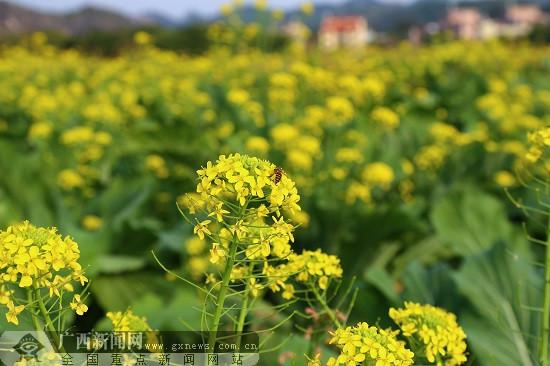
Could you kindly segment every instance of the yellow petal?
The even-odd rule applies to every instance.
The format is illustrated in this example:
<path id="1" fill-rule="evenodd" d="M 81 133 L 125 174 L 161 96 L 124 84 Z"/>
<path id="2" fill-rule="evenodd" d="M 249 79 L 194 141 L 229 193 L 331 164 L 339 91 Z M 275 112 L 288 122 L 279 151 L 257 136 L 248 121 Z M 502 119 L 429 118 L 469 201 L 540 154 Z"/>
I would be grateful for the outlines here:
<path id="1" fill-rule="evenodd" d="M 33 282 L 31 277 L 27 275 L 24 276 L 23 275 L 20 281 L 19 286 L 19 287 L 23 287 L 22 288 L 31 286 Z"/>

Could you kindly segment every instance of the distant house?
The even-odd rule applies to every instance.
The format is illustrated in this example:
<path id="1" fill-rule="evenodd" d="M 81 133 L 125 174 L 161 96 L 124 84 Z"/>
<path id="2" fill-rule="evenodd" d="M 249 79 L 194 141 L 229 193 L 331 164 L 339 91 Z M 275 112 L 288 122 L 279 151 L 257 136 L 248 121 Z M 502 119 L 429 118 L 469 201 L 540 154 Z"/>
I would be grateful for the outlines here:
<path id="1" fill-rule="evenodd" d="M 323 18 L 320 28 L 318 38 L 320 47 L 326 49 L 333 49 L 341 47 L 345 47 L 352 48 L 359 47 L 367 43 L 369 39 L 369 32 L 367 20 L 362 16 L 349 15 L 351 16 L 328 16 Z"/>
<path id="2" fill-rule="evenodd" d="M 505 17 L 501 25 L 501 36 L 511 38 L 519 37 L 527 35 L 532 30 L 535 25 L 542 23 L 546 21 L 546 16 L 538 6 L 534 5 L 514 5 L 508 7 L 505 13 Z"/>
<path id="3" fill-rule="evenodd" d="M 534 5 L 515 5 L 507 7 L 505 15 L 505 20 L 511 23 L 519 24 L 523 24 L 531 27 L 544 21 L 544 14 L 538 6 Z"/>
<path id="4" fill-rule="evenodd" d="M 506 38 L 515 38 L 524 36 L 530 32 L 536 24 L 546 22 L 548 18 L 537 5 L 513 5 L 506 8 L 505 16 L 500 19 L 494 19 L 483 16 L 476 8 L 453 8 L 449 10 L 445 19 L 441 21 L 442 30 L 451 31 L 457 38 L 470 40 L 479 39 L 488 39 L 501 37 Z"/>
<path id="5" fill-rule="evenodd" d="M 470 40 L 478 38 L 480 28 L 483 18 L 480 12 L 474 8 L 453 8 L 448 11 L 446 18 L 443 23 L 443 28 L 452 31 L 457 38 Z"/>

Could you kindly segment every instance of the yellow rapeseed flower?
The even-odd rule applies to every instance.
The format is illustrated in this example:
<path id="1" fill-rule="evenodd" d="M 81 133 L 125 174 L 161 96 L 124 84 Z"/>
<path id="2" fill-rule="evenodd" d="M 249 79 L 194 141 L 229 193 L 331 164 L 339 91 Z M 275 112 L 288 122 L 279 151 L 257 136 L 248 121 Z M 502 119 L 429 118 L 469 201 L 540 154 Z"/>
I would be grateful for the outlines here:
<path id="1" fill-rule="evenodd" d="M 327 366 L 336 366 L 340 365 L 351 366 L 359 365 L 363 364 L 381 366 L 408 366 L 413 364 L 414 353 L 407 349 L 404 342 L 397 340 L 396 336 L 396 332 L 381 329 L 374 326 L 369 326 L 367 323 L 363 322 L 351 327 L 347 327 L 344 329 L 338 329 L 332 333 L 331 344 L 335 344 L 340 350 L 340 354 L 336 357 L 331 357 L 328 361 Z"/>
<path id="2" fill-rule="evenodd" d="M 59 296 L 61 287 L 66 291 L 73 291 L 73 282 L 84 284 L 87 280 L 78 261 L 80 253 L 77 243 L 69 237 L 62 238 L 55 228 L 38 228 L 26 221 L 19 224 L 9 226 L 6 230 L 0 231 L 0 285 L 2 290 L 0 298 L 0 303 L 7 305 L 10 311 L 8 321 L 15 322 L 18 315 L 23 308 L 14 305 L 12 297 L 13 292 L 12 288 L 18 287 L 27 288 L 43 288 L 49 290 L 49 297 Z M 77 309 L 82 312 L 82 306 Z"/>
<path id="3" fill-rule="evenodd" d="M 419 343 L 424 345 L 423 351 L 424 355 L 418 355 L 426 358 L 429 362 L 437 365 L 450 366 L 455 366 L 463 364 L 467 361 L 466 352 L 466 335 L 463 330 L 458 324 L 455 315 L 435 306 L 429 305 L 423 305 L 411 302 L 405 302 L 405 307 L 399 309 L 391 308 L 389 312 L 390 317 L 399 325 L 405 337 L 414 338 L 411 342 L 411 344 Z"/>

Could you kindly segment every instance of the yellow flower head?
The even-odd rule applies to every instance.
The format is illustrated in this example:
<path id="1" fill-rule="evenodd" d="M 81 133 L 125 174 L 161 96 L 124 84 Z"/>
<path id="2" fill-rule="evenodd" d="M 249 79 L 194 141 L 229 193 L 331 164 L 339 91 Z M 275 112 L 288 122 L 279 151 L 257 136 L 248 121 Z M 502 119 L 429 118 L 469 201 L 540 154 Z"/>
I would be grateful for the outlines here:
<path id="1" fill-rule="evenodd" d="M 107 318 L 111 320 L 112 326 L 114 331 L 151 331 L 152 329 L 147 322 L 146 318 L 135 315 L 131 309 L 129 309 L 124 312 L 109 312 L 106 314 Z"/>
<path id="2" fill-rule="evenodd" d="M 395 177 L 393 169 L 385 163 L 381 162 L 370 163 L 363 171 L 362 174 L 363 181 L 369 186 L 373 187 L 378 186 L 385 190 L 389 189 Z"/>
<path id="3" fill-rule="evenodd" d="M 310 281 L 317 287 L 324 290 L 328 287 L 330 279 L 336 279 L 341 278 L 343 274 L 343 270 L 340 264 L 340 260 L 337 256 L 324 253 L 319 249 L 315 251 L 304 250 L 301 254 L 297 254 L 293 253 L 288 256 L 288 263 L 283 265 L 286 271 L 290 274 L 294 274 L 297 281 L 300 282 L 306 282 Z"/>
<path id="4" fill-rule="evenodd" d="M 139 31 L 135 33 L 134 38 L 134 42 L 138 45 L 143 45 L 150 44 L 152 41 L 152 36 L 148 33 L 143 31 Z"/>
<path id="5" fill-rule="evenodd" d="M 83 217 L 82 221 L 82 225 L 86 230 L 90 231 L 94 231 L 98 230 L 102 227 L 103 223 L 103 221 L 100 217 L 93 215 L 87 215 Z"/>
<path id="6" fill-rule="evenodd" d="M 340 354 L 336 357 L 331 357 L 328 361 L 327 366 L 347 365 L 346 366 L 363 364 L 367 365 L 402 366 L 408 366 L 413 364 L 414 353 L 405 347 L 405 343 L 396 339 L 396 332 L 380 329 L 374 326 L 370 326 L 364 322 L 352 327 L 348 327 L 344 329 L 339 329 L 332 333 L 331 344 L 335 344 L 340 350 Z"/>
<path id="7" fill-rule="evenodd" d="M 77 315 L 83 315 L 88 310 L 88 306 L 82 302 L 80 295 L 76 294 L 70 304 L 71 309 L 75 311 Z"/>
<path id="8" fill-rule="evenodd" d="M 390 316 L 402 330 L 404 336 L 414 338 L 415 342 L 418 342 L 424 345 L 424 357 L 431 363 L 439 365 L 451 366 L 460 365 L 467 361 L 466 354 L 466 335 L 463 330 L 458 324 L 455 315 L 435 306 L 429 305 L 423 305 L 410 302 L 405 302 L 405 308 L 396 309 L 391 308 L 389 312 Z"/>
<path id="9" fill-rule="evenodd" d="M 528 134 L 528 140 L 530 147 L 528 153 L 526 154 L 526 158 L 529 162 L 534 163 L 538 161 L 543 155 L 545 151 L 546 147 L 550 146 L 550 127 L 546 127 L 533 132 Z"/>
<path id="10" fill-rule="evenodd" d="M 515 176 L 511 173 L 507 171 L 502 170 L 502 171 L 497 172 L 494 177 L 494 179 L 495 183 L 504 188 L 507 188 L 515 186 L 517 184 Z"/>
<path id="11" fill-rule="evenodd" d="M 145 165 L 148 170 L 153 172 L 159 178 L 163 179 L 169 177 L 169 171 L 165 161 L 163 157 L 155 154 L 152 154 L 147 157 L 145 161 Z"/>
<path id="12" fill-rule="evenodd" d="M 332 125 L 342 125 L 347 123 L 353 118 L 355 114 L 355 110 L 353 104 L 347 99 L 343 97 L 339 96 L 332 96 L 327 98 L 326 105 L 328 113 L 328 118 L 326 122 Z"/>
<path id="13" fill-rule="evenodd" d="M 235 154 L 227 156 L 222 155 L 213 165 L 210 161 L 204 168 L 197 171 L 199 178 L 196 192 L 202 194 L 204 200 L 218 205 L 219 199 L 229 194 L 242 206 L 251 199 L 265 199 L 271 209 L 301 210 L 298 204 L 300 197 L 294 182 L 283 173 L 278 181 L 275 177 L 275 165 L 267 161 L 245 155 Z"/>
<path id="14" fill-rule="evenodd" d="M 386 107 L 376 107 L 372 112 L 371 116 L 374 122 L 381 126 L 382 126 L 388 129 L 392 129 L 396 128 L 399 124 L 399 115 L 392 110 Z"/>
<path id="15" fill-rule="evenodd" d="M 14 306 L 11 297 L 13 292 L 10 288 L 18 287 L 27 288 L 33 287 L 48 289 L 50 297 L 61 295 L 59 290 L 73 291 L 73 282 L 79 282 L 83 284 L 88 281 L 84 274 L 78 261 L 80 253 L 77 243 L 69 237 L 62 238 L 55 228 L 38 228 L 26 221 L 19 224 L 13 225 L 0 232 L 0 283 L 2 291 L 0 293 L 0 303 L 5 304 L 12 308 L 7 321 L 15 322 L 17 315 L 23 308 Z"/>

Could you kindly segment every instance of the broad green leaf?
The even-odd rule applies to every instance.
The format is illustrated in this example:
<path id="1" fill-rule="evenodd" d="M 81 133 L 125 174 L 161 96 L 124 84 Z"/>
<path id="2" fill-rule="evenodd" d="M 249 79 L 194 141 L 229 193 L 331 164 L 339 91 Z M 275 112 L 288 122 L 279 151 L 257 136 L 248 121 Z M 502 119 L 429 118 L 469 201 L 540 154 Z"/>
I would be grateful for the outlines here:
<path id="1" fill-rule="evenodd" d="M 114 255 L 111 254 L 99 256 L 95 262 L 96 270 L 101 273 L 106 274 L 120 273 L 125 272 L 134 271 L 142 268 L 146 263 L 146 259 L 143 257 L 137 257 L 121 255 Z"/>
<path id="2" fill-rule="evenodd" d="M 128 273 L 119 275 L 105 275 L 99 276 L 92 280 L 90 288 L 94 297 L 97 301 L 104 311 L 124 311 L 138 299 L 150 292 L 161 294 L 168 291 L 169 285 L 163 277 L 155 273 Z"/>
<path id="3" fill-rule="evenodd" d="M 500 364 L 530 366 L 535 364 L 531 359 L 536 353 L 538 334 L 539 312 L 532 310 L 541 304 L 541 280 L 536 275 L 531 264 L 532 259 L 526 245 L 520 241 L 512 245 L 498 244 L 489 250 L 468 258 L 462 268 L 453 275 L 461 294 L 468 299 L 474 311 L 466 316 L 463 325 L 468 336 L 471 347 L 482 364 L 487 366 Z"/>
<path id="4" fill-rule="evenodd" d="M 476 189 L 470 188 L 464 188 L 453 191 L 436 203 L 431 213 L 431 220 L 441 241 L 450 246 L 456 254 L 465 256 L 478 253 L 489 248 L 499 240 L 506 240 L 511 233 L 511 226 L 506 217 L 503 205 L 496 199 Z"/>

